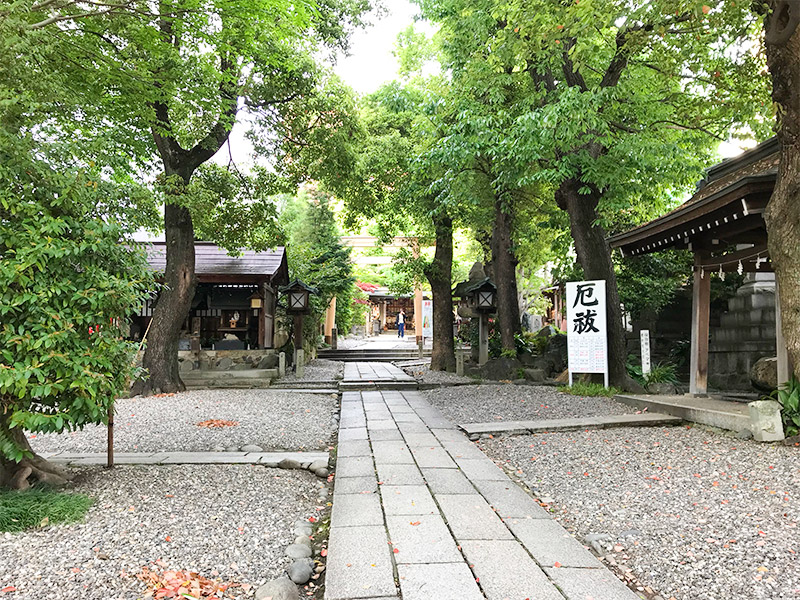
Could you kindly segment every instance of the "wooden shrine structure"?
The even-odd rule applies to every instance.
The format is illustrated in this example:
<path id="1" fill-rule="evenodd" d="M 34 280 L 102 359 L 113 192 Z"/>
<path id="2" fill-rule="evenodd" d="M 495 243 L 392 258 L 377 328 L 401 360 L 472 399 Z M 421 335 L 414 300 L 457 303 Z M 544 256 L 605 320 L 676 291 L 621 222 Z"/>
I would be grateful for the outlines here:
<path id="1" fill-rule="evenodd" d="M 197 287 L 190 311 L 186 319 L 179 349 L 189 350 L 189 337 L 198 338 L 202 349 L 234 350 L 274 348 L 278 288 L 289 282 L 286 250 L 282 247 L 262 252 L 244 250 L 237 256 L 231 256 L 223 249 L 210 242 L 195 242 L 195 268 Z M 155 242 L 148 246 L 148 262 L 154 271 L 163 272 L 166 265 L 166 248 L 164 242 Z M 133 322 L 138 331 L 145 331 L 158 298 L 145 305 Z"/>
<path id="2" fill-rule="evenodd" d="M 767 234 L 763 214 L 773 190 L 778 172 L 779 150 L 777 138 L 772 138 L 737 157 L 726 160 L 708 169 L 695 194 L 682 205 L 661 217 L 629 231 L 610 237 L 608 241 L 612 248 L 618 248 L 624 256 L 636 256 L 671 249 L 689 249 L 694 255 L 691 339 L 690 394 L 706 396 L 708 389 L 710 299 L 710 274 L 731 272 L 746 273 L 772 272 L 772 267 L 767 246 Z M 779 382 L 788 381 L 790 371 L 786 347 L 781 331 L 780 308 L 776 293 L 776 327 Z"/>

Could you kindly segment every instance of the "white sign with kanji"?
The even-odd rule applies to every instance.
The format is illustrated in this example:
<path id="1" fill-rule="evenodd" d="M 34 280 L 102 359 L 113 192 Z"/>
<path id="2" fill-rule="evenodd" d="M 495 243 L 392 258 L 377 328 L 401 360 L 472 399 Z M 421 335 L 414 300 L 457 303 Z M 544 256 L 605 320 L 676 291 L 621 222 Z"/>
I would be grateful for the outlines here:
<path id="1" fill-rule="evenodd" d="M 569 379 L 571 386 L 573 373 L 603 373 L 605 377 L 605 384 L 608 388 L 608 366 L 606 300 L 606 280 L 596 280 L 594 281 L 570 282 L 566 284 Z"/>
<path id="2" fill-rule="evenodd" d="M 422 305 L 422 336 L 424 337 L 433 338 L 433 300 L 423 300 Z"/>

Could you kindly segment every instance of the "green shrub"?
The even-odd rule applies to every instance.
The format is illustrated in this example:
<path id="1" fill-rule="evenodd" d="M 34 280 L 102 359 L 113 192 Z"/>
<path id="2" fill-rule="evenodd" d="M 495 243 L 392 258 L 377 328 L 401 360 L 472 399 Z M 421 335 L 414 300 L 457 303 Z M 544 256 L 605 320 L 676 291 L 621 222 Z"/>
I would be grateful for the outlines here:
<path id="1" fill-rule="evenodd" d="M 578 396 L 597 397 L 612 397 L 620 393 L 620 389 L 613 387 L 606 388 L 600 383 L 579 382 L 574 382 L 572 386 L 562 386 L 558 388 L 559 391 L 565 393 Z"/>
<path id="2" fill-rule="evenodd" d="M 638 359 L 633 355 L 629 355 L 626 366 L 629 376 L 641 384 L 646 387 L 651 384 L 656 383 L 669 383 L 678 384 L 677 373 L 677 365 L 671 362 L 666 361 L 653 364 L 650 372 L 646 375 L 642 373 L 642 367 L 634 361 Z"/>
<path id="3" fill-rule="evenodd" d="M 83 519 L 93 501 L 90 497 L 80 494 L 59 493 L 48 489 L 35 488 L 25 491 L 0 491 L 0 532 L 18 532 L 60 523 L 71 523 Z"/>
<path id="4" fill-rule="evenodd" d="M 790 437 L 800 434 L 800 382 L 793 375 L 789 381 L 782 385 L 780 389 L 774 391 L 768 398 L 776 400 L 781 404 L 781 412 L 785 436 Z"/>

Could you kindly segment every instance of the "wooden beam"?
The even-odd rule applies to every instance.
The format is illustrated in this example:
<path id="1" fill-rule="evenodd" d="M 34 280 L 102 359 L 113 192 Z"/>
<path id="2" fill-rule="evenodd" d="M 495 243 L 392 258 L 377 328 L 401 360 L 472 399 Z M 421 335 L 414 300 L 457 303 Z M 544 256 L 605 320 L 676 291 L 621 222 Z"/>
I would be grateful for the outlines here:
<path id="1" fill-rule="evenodd" d="M 691 351 L 690 372 L 690 394 L 697 396 L 707 396 L 708 384 L 709 336 L 710 306 L 710 272 L 703 275 L 698 263 L 706 257 L 695 253 L 695 265 L 692 299 Z"/>

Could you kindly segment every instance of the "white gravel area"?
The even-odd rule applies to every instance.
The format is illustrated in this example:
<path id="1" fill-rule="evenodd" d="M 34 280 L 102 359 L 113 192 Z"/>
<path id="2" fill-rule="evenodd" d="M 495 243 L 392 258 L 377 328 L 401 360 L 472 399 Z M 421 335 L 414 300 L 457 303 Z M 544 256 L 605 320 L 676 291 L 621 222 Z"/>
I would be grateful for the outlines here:
<path id="1" fill-rule="evenodd" d="M 457 424 L 520 420 L 535 420 L 627 414 L 635 413 L 636 409 L 605 397 L 581 397 L 562 393 L 550 386 L 523 386 L 512 384 L 487 384 L 442 388 L 424 392 L 427 400 L 440 409 L 447 418 Z"/>
<path id="2" fill-rule="evenodd" d="M 281 382 L 312 381 L 316 382 L 321 381 L 329 381 L 334 385 L 338 384 L 338 380 L 342 379 L 343 375 L 344 362 L 322 359 L 315 359 L 310 361 L 305 365 L 303 378 L 299 378 L 292 372 L 287 371 L 285 377 L 279 379 L 272 385 L 279 386 Z"/>
<path id="3" fill-rule="evenodd" d="M 326 449 L 336 428 L 332 420 L 339 399 L 333 395 L 257 390 L 200 390 L 183 392 L 173 396 L 121 399 L 116 402 L 115 427 L 115 449 L 119 452 L 209 451 L 216 447 L 227 448 L 255 444 L 266 450 L 311 450 Z M 82 431 L 60 434 L 39 435 L 29 441 L 36 452 L 50 453 L 62 451 L 77 452 L 105 452 L 107 435 L 105 426 L 88 426 Z M 217 428 L 199 427 L 196 423 L 216 419 L 238 422 L 236 426 Z"/>
<path id="4" fill-rule="evenodd" d="M 580 538 L 599 533 L 599 543 L 610 561 L 632 571 L 644 584 L 651 586 L 666 599 L 695 600 L 800 598 L 800 456 L 797 448 L 741 440 L 729 434 L 698 427 L 634 428 L 503 437 L 480 442 L 480 446 L 497 462 L 505 462 L 553 509 L 555 517 Z"/>
<path id="5" fill-rule="evenodd" d="M 48 599 L 131 600 L 142 598 L 147 586 L 135 577 L 145 567 L 160 561 L 156 568 L 188 570 L 212 578 L 246 585 L 229 589 L 238 598 L 252 598 L 258 585 L 281 575 L 288 563 L 283 550 L 294 540 L 293 527 L 296 520 L 319 515 L 314 500 L 319 483 L 310 473 L 249 466 L 198 466 L 118 467 L 112 471 L 97 468 L 81 470 L 79 482 L 70 489 L 96 498 L 84 522 L 0 536 L 0 588 L 17 587 L 8 597 L 18 599 Z"/>
<path id="6" fill-rule="evenodd" d="M 396 363 L 408 374 L 425 384 L 438 384 L 447 385 L 470 384 L 475 384 L 476 380 L 472 378 L 464 376 L 459 376 L 454 373 L 439 371 L 431 371 L 429 362 L 423 365 L 415 364 L 406 366 L 401 363 Z"/>

